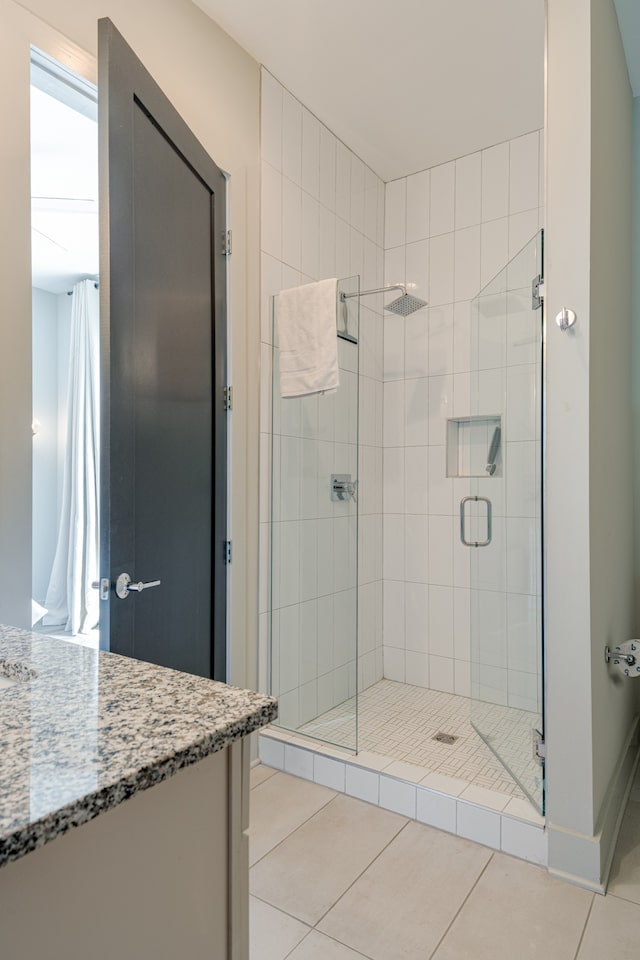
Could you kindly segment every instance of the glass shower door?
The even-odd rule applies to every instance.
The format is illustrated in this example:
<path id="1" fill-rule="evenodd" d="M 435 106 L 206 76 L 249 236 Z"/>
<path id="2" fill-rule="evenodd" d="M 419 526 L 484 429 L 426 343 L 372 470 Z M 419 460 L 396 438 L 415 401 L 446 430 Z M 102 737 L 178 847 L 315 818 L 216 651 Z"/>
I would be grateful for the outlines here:
<path id="1" fill-rule="evenodd" d="M 535 280 L 542 277 L 543 236 L 541 231 L 473 301 L 471 319 L 471 411 L 465 435 L 470 480 L 469 494 L 460 505 L 460 537 L 470 554 L 471 660 L 472 725 L 540 813 L 544 813 L 544 767 L 537 754 L 537 742 L 543 731 L 542 562 L 542 407 L 543 313 L 535 298 Z"/>
<path id="2" fill-rule="evenodd" d="M 340 307 L 337 333 L 340 385 L 335 393 L 283 399 L 280 395 L 277 295 L 274 299 L 272 369 L 271 520 L 270 692 L 279 698 L 279 727 L 356 751 L 357 745 L 358 642 L 358 441 L 359 299 L 350 299 Z M 339 292 L 358 293 L 359 276 L 339 281 Z"/>

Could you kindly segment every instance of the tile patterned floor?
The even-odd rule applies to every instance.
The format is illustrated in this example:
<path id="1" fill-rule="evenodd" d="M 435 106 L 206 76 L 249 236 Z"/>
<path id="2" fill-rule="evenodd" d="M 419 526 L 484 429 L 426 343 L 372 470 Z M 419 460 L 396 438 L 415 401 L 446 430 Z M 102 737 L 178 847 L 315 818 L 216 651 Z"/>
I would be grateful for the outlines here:
<path id="1" fill-rule="evenodd" d="M 258 765 L 252 772 L 251 817 L 251 960 L 400 960 L 585 960 L 636 960 L 640 955 L 640 787 L 637 779 L 614 861 L 610 894 L 603 898 L 550 877 L 545 870 L 310 783 Z"/>
<path id="2" fill-rule="evenodd" d="M 372 752 L 407 762 L 499 792 L 522 798 L 524 793 L 470 725 L 472 701 L 467 698 L 383 679 L 360 695 L 358 705 L 358 736 L 359 750 Z M 539 770 L 534 763 L 521 763 L 521 757 L 531 758 L 531 734 L 536 715 L 483 704 L 482 730 L 496 739 L 502 755 L 507 755 L 514 773 L 525 782 L 528 792 L 536 789 L 533 780 Z M 299 732 L 324 739 L 339 746 L 350 747 L 353 742 L 355 700 L 352 699 L 302 727 Z M 431 738 L 440 731 L 454 735 L 457 739 L 453 745 L 441 744 Z"/>

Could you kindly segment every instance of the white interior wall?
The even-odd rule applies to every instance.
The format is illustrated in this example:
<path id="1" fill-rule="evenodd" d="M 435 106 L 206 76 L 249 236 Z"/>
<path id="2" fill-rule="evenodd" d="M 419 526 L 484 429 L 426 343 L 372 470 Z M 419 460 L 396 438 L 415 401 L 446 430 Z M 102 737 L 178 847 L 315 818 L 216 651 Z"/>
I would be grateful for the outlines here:
<path id="1" fill-rule="evenodd" d="M 547 101 L 547 349 L 546 546 L 548 807 L 549 861 L 551 871 L 570 876 L 598 890 L 605 875 L 617 818 L 633 759 L 629 743 L 638 694 L 633 686 L 604 665 L 603 647 L 629 639 L 634 624 L 631 459 L 630 306 L 630 213 L 631 94 L 612 0 L 548 0 Z M 561 333 L 552 320 L 565 305 L 576 311 L 578 320 L 572 333 Z"/>
<path id="2" fill-rule="evenodd" d="M 0 403 L 15 414 L 0 425 L 0 444 L 4 453 L 0 465 L 0 620 L 22 626 L 30 623 L 31 541 L 31 353 L 29 233 L 29 44 L 33 43 L 96 81 L 97 18 L 109 15 L 215 161 L 229 173 L 229 226 L 234 229 L 233 253 L 229 265 L 230 331 L 234 393 L 232 465 L 233 475 L 232 526 L 233 542 L 230 679 L 237 684 L 256 685 L 258 497 L 259 313 L 259 71 L 257 63 L 189 0 L 89 1 L 79 6 L 75 0 L 26 0 L 21 4 L 0 0 L 0 112 L 4 141 L 12 146 L 0 158 L 0 222 L 10 239 L 0 264 L 0 277 L 8 295 L 0 345 L 2 368 Z"/>
<path id="3" fill-rule="evenodd" d="M 266 71 L 262 70 L 262 340 L 260 586 L 260 682 L 263 689 L 269 689 L 268 664 L 270 593 L 270 520 L 275 522 L 277 570 L 274 586 L 274 690 L 279 691 L 283 723 L 294 727 L 353 695 L 355 644 L 355 582 L 349 582 L 356 563 L 347 561 L 353 524 L 347 519 L 350 507 L 330 502 L 330 472 L 350 472 L 321 466 L 351 457 L 353 475 L 359 469 L 359 559 L 358 634 L 361 689 L 382 676 L 382 492 L 382 323 L 379 297 L 361 300 L 358 383 L 354 374 L 355 347 L 339 340 L 341 385 L 336 395 L 306 400 L 302 416 L 299 401 L 281 401 L 274 444 L 276 500 L 272 511 L 271 479 L 272 299 L 280 290 L 322 278 L 360 275 L 362 290 L 382 286 L 383 259 L 384 187 L 380 179 Z M 360 398 L 359 465 L 351 423 L 354 427 L 358 386 Z M 317 488 L 309 498 L 309 483 L 317 480 Z"/>
<path id="4" fill-rule="evenodd" d="M 593 800 L 597 828 L 601 827 L 607 795 L 623 748 L 631 730 L 640 691 L 619 679 L 616 683 L 602 664 L 602 644 L 635 637 L 634 552 L 633 526 L 629 521 L 635 511 L 633 479 L 633 437 L 631 338 L 632 322 L 631 305 L 633 101 L 625 57 L 613 0 L 592 0 L 591 155 L 591 209 L 590 404 L 589 415 L 590 469 L 592 712 L 594 767 Z"/>
<path id="5" fill-rule="evenodd" d="M 471 493 L 470 481 L 446 477 L 446 418 L 467 416 L 478 410 L 504 416 L 508 407 L 525 413 L 531 422 L 525 432 L 503 432 L 503 440 L 534 441 L 536 425 L 532 383 L 525 378 L 533 367 L 514 345 L 514 333 L 507 331 L 510 348 L 503 357 L 499 344 L 492 350 L 491 331 L 480 330 L 487 340 L 480 359 L 472 347 L 471 301 L 532 238 L 543 225 L 543 133 L 536 131 L 386 185 L 385 284 L 402 283 L 430 305 L 405 318 L 384 314 L 384 677 L 466 696 L 470 696 L 470 564 L 473 553 L 459 543 L 459 499 Z M 527 504 L 497 476 L 481 482 L 494 505 L 494 543 L 479 559 L 485 574 L 473 583 L 484 586 L 475 599 L 484 612 L 480 645 L 495 650 L 489 683 L 494 701 L 536 710 L 537 677 L 524 648 L 536 649 L 537 618 L 536 493 Z M 509 644 L 509 671 L 506 645 L 507 633 L 524 639 L 519 656 L 514 642 Z M 481 368 L 477 396 L 472 396 L 472 375 Z"/>

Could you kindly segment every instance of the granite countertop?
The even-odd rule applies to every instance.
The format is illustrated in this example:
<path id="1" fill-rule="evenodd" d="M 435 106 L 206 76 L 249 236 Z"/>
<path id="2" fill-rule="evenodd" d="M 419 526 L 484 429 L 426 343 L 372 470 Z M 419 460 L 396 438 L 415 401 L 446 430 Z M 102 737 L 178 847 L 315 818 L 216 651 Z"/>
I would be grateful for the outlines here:
<path id="1" fill-rule="evenodd" d="M 270 722 L 278 713 L 274 698 L 113 654 L 98 652 L 79 645 L 0 625 L 0 866 L 18 858 L 113 807 Z"/>

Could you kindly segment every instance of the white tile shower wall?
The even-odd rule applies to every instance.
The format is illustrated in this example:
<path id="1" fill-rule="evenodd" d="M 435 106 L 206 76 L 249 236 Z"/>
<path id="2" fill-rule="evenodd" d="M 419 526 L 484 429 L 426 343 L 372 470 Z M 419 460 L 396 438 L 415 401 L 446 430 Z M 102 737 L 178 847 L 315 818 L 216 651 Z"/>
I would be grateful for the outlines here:
<path id="1" fill-rule="evenodd" d="M 380 297 L 361 301 L 359 377 L 355 377 L 355 347 L 339 340 L 341 387 L 337 396 L 283 402 L 272 417 L 272 297 L 285 288 L 327 277 L 361 275 L 361 289 L 382 286 L 384 261 L 384 183 L 268 72 L 262 69 L 262 176 L 260 542 L 260 683 L 267 689 L 270 606 L 273 600 L 274 691 L 280 695 L 280 715 L 287 726 L 298 727 L 353 694 L 355 639 L 355 546 L 348 508 L 329 499 L 331 464 L 345 461 L 345 470 L 358 475 L 359 539 L 358 673 L 361 689 L 382 678 L 382 322 Z M 270 521 L 274 521 L 274 546 L 280 562 L 270 595 Z M 272 423 L 279 425 L 274 441 L 274 501 L 272 506 Z M 355 432 L 359 401 L 359 463 Z"/>
<path id="2" fill-rule="evenodd" d="M 542 132 L 530 134 L 386 184 L 385 284 L 402 282 L 430 305 L 403 320 L 387 314 L 384 321 L 383 497 L 384 677 L 468 696 L 470 692 L 470 555 L 459 542 L 456 505 L 467 492 L 467 481 L 446 478 L 445 450 L 447 417 L 468 415 L 471 410 L 471 300 L 542 227 Z M 509 619 L 508 650 L 499 652 L 501 665 L 510 664 L 495 680 L 512 705 L 531 708 L 536 695 L 536 664 L 531 660 L 537 609 L 531 581 L 531 551 L 523 548 L 532 538 L 538 491 L 520 484 L 514 489 L 507 480 L 503 504 L 495 504 L 498 528 L 508 518 L 507 557 L 504 573 L 489 570 L 479 601 Z M 508 455 L 527 464 L 535 455 L 527 408 L 523 408 L 519 433 L 510 433 Z M 517 404 L 533 366 L 507 366 L 507 389 L 512 427 L 518 427 Z M 497 380 L 495 368 L 523 360 L 488 352 L 479 357 L 481 388 L 489 398 Z"/>

